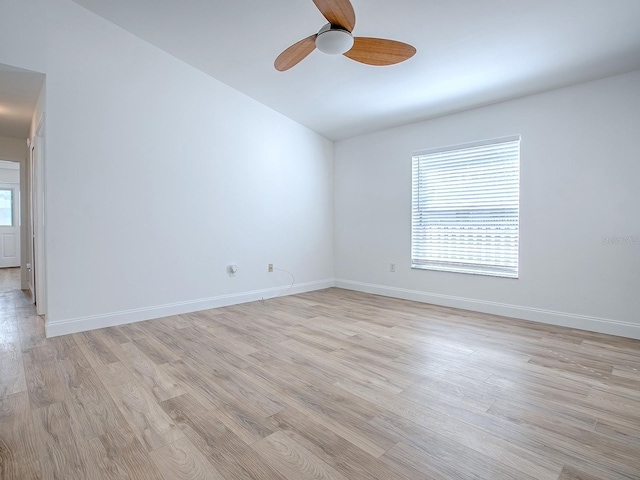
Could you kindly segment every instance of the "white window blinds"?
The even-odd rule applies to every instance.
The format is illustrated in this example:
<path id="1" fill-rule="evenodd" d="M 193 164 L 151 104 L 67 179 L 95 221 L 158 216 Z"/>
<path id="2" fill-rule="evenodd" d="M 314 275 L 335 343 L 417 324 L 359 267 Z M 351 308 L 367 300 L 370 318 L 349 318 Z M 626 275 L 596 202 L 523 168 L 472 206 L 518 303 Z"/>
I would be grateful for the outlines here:
<path id="1" fill-rule="evenodd" d="M 412 268 L 518 278 L 519 228 L 519 168 L 520 136 L 467 145 L 429 151 L 413 155 L 412 218 Z"/>

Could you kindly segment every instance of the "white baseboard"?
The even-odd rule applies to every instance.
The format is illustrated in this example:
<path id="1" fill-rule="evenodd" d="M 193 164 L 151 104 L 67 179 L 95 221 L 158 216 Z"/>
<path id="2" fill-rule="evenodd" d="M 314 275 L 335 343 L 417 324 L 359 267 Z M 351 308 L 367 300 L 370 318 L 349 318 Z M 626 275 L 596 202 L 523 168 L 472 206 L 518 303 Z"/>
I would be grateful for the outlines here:
<path id="1" fill-rule="evenodd" d="M 51 337 L 125 324 L 199 311 L 228 306 L 257 301 L 263 298 L 271 298 L 286 290 L 289 286 L 271 288 L 189 301 L 123 311 L 66 320 L 45 322 L 46 336 Z M 334 279 L 328 279 L 320 281 L 296 284 L 285 295 L 290 295 L 329 288 L 334 286 Z"/>
<path id="2" fill-rule="evenodd" d="M 640 340 L 640 325 L 621 321 L 515 305 L 433 293 L 339 279 L 327 279 L 325 280 L 294 285 L 287 295 L 291 295 L 334 287 L 431 304 L 498 315 L 566 327 L 632 338 Z M 158 306 L 117 312 L 59 321 L 50 321 L 46 323 L 46 336 L 52 337 L 96 329 L 228 306 L 251 302 L 275 296 L 288 288 L 286 286 L 272 288 Z"/>
<path id="3" fill-rule="evenodd" d="M 365 283 L 347 280 L 335 279 L 335 286 L 340 288 L 385 296 L 462 309 L 510 317 L 566 327 L 631 338 L 640 339 L 640 325 L 621 321 L 555 311 L 467 298 Z"/>

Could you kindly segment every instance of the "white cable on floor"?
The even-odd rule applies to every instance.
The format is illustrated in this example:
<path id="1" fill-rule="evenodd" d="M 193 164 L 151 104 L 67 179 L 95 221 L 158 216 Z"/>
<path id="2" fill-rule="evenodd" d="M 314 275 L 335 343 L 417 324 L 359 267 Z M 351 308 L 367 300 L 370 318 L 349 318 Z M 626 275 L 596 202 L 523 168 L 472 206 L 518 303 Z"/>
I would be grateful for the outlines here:
<path id="1" fill-rule="evenodd" d="M 262 297 L 262 301 L 273 299 L 277 298 L 290 292 L 295 282 L 295 278 L 293 274 L 290 272 L 286 270 L 274 267 L 273 269 L 275 270 L 284 272 L 291 276 L 291 283 L 287 289 L 283 291 L 280 292 L 274 296 L 266 299 Z"/>

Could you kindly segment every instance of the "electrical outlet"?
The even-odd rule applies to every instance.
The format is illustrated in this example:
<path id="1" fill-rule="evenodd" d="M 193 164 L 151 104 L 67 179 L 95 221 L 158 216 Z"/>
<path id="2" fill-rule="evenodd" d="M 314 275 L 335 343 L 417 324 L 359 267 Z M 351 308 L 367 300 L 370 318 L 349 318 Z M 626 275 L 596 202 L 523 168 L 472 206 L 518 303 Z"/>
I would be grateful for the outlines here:
<path id="1" fill-rule="evenodd" d="M 272 273 L 274 268 L 273 264 L 268 264 L 268 272 L 271 273 Z"/>
<path id="2" fill-rule="evenodd" d="M 394 263 L 390 263 L 390 272 L 395 273 L 396 269 L 396 264 Z"/>
<path id="3" fill-rule="evenodd" d="M 231 265 L 229 265 L 227 269 L 229 276 L 234 277 L 236 274 L 238 270 L 238 269 L 237 265 L 233 264 Z"/>

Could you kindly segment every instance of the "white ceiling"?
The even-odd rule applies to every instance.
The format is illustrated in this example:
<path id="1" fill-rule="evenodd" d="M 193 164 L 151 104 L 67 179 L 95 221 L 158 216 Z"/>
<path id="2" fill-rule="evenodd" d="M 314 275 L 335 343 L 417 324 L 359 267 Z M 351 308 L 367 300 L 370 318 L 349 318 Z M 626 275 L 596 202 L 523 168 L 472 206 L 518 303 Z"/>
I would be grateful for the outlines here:
<path id="1" fill-rule="evenodd" d="M 281 73 L 274 69 L 273 62 L 279 53 L 293 43 L 319 30 L 326 22 L 310 0 L 74 0 L 79 4 L 266 105 L 334 140 L 437 116 L 503 100 L 633 70 L 640 68 L 640 0 L 352 0 L 358 20 L 353 35 L 389 38 L 412 44 L 419 50 L 415 57 L 404 63 L 388 67 L 373 67 L 359 64 L 342 57 L 331 57 L 316 51 L 291 70 Z"/>
<path id="2" fill-rule="evenodd" d="M 31 122 L 44 79 L 44 75 L 27 70 L 0 64 L 0 137 L 27 138 Z"/>

